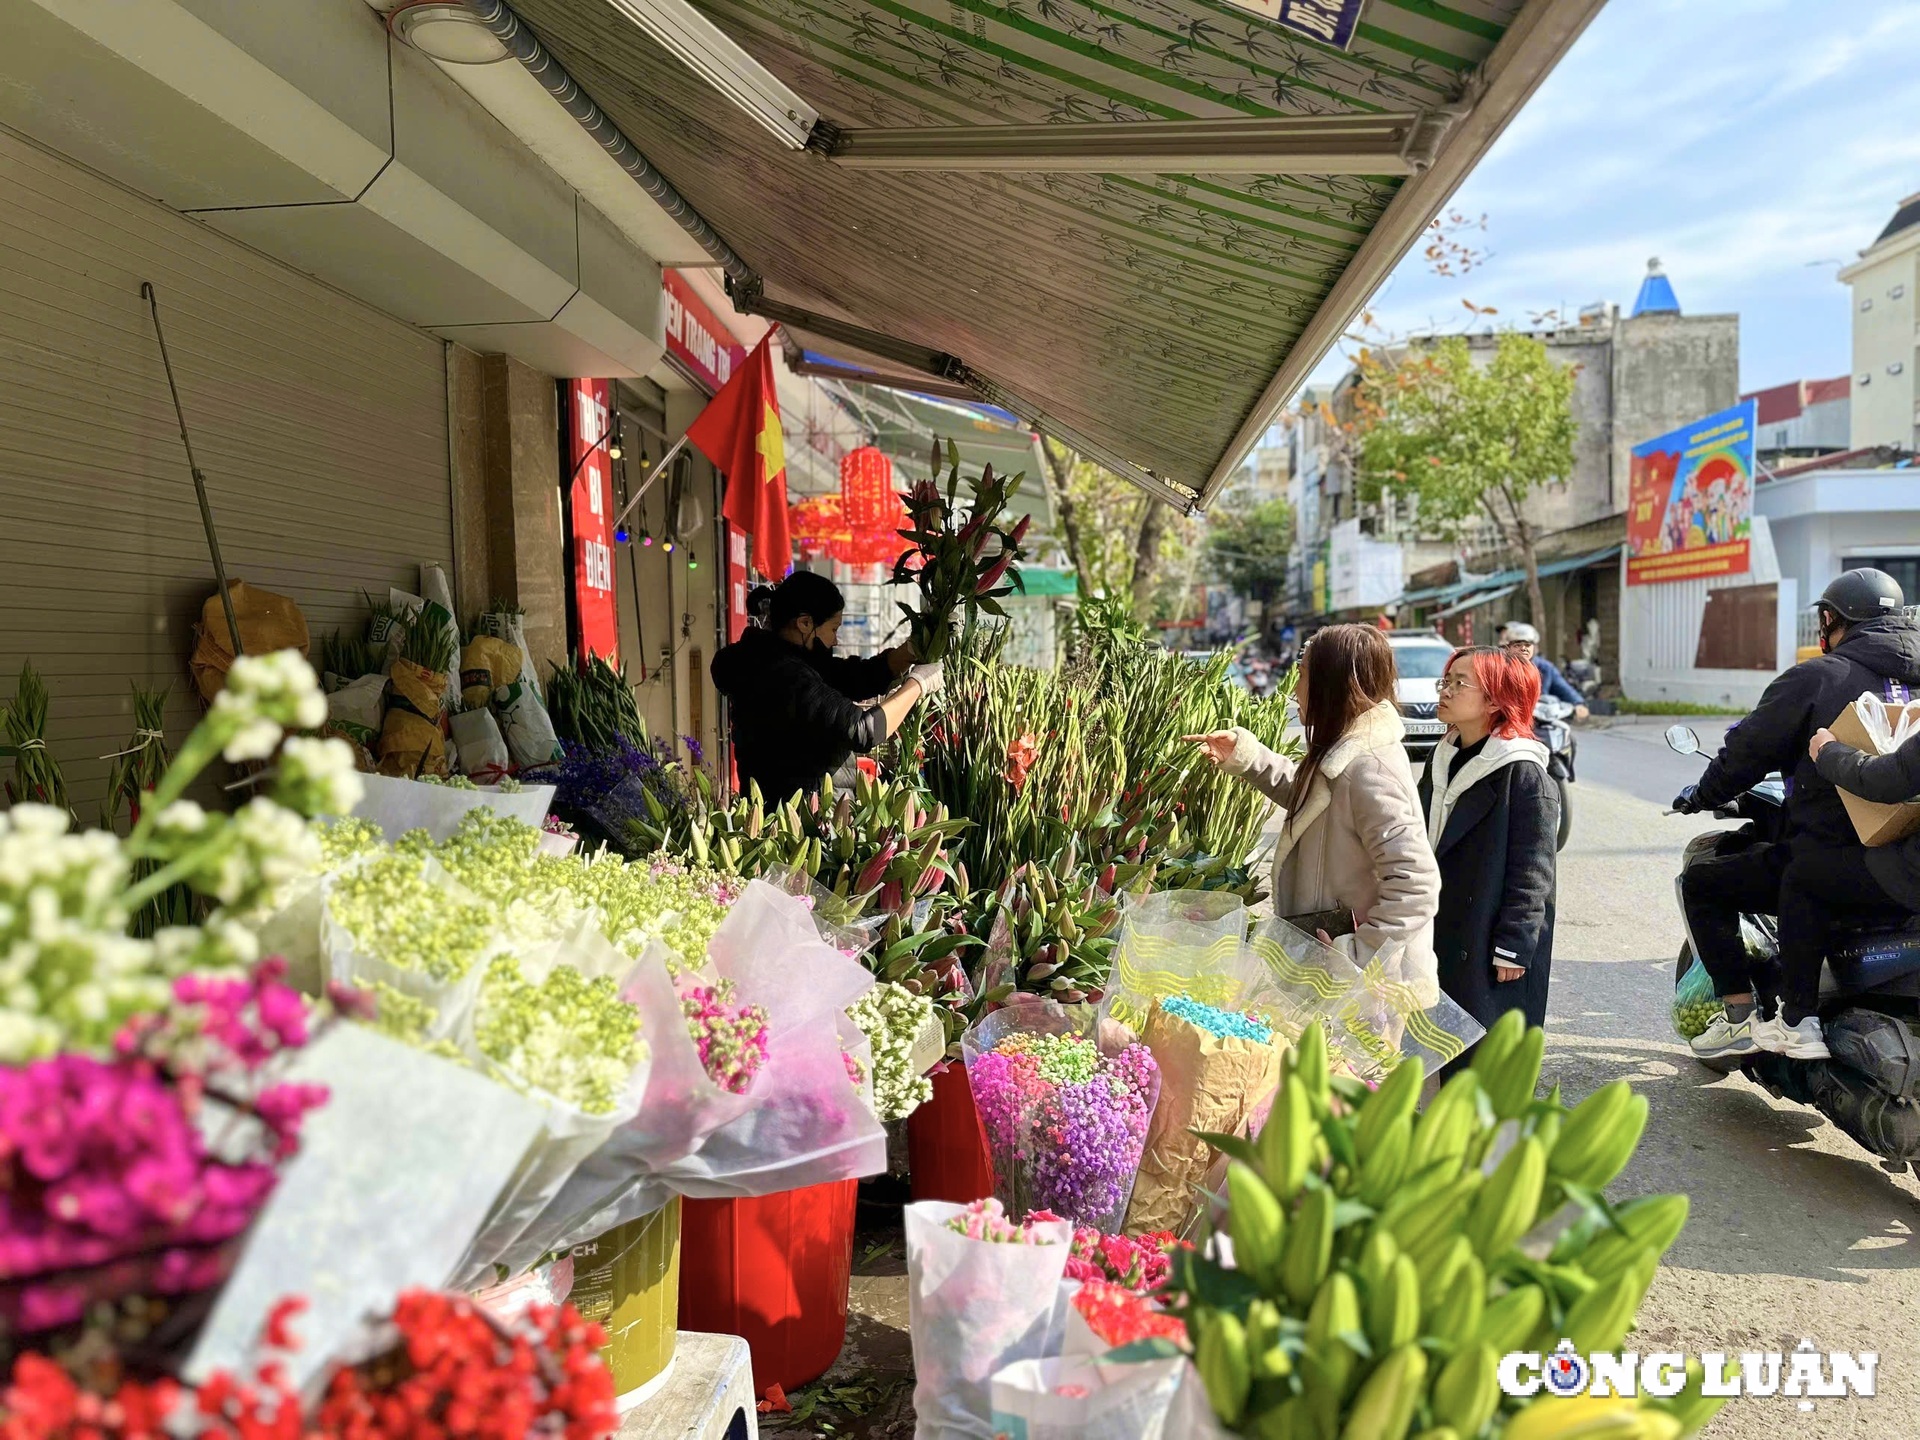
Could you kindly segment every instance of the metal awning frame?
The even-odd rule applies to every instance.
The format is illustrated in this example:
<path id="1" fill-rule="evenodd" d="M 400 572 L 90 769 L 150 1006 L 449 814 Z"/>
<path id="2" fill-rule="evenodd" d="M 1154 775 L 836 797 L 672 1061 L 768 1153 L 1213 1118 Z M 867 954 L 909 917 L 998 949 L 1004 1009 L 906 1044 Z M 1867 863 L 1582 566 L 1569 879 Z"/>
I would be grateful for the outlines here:
<path id="1" fill-rule="evenodd" d="M 1201 489 L 1197 509 L 1208 506 L 1393 270 L 1598 11 L 1606 0 L 1560 0 L 1552 5 L 1527 5 L 1477 72 L 1459 108 L 1462 113 L 1437 150 L 1432 165 L 1401 188 L 1311 318 Z"/>

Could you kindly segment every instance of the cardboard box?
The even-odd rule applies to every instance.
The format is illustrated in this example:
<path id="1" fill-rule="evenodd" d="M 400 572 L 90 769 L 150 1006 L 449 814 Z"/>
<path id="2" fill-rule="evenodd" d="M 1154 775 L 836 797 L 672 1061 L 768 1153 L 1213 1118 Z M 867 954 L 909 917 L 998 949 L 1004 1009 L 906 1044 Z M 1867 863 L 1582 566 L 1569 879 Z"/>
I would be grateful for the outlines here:
<path id="1" fill-rule="evenodd" d="M 1875 803 L 1841 789 L 1841 798 L 1863 844 L 1869 847 L 1879 847 L 1899 841 L 1920 830 L 1920 799 L 1896 804 Z M 1879 743 L 1863 723 L 1857 705 L 1849 705 L 1829 726 L 1836 740 L 1873 755 L 1882 753 Z M 1920 718 L 1920 702 L 1912 702 L 1904 707 L 1892 703 L 1886 707 L 1888 721 L 1897 726 L 1904 712 Z"/>

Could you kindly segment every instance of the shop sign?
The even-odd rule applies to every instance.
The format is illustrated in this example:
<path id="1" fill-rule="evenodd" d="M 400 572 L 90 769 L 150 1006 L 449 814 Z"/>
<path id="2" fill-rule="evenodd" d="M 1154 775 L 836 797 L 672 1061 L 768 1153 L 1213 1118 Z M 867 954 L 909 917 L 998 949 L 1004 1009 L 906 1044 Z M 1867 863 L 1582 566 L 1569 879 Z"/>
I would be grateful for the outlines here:
<path id="1" fill-rule="evenodd" d="M 1260 15 L 1287 29 L 1334 48 L 1344 50 L 1350 48 L 1364 0 L 1232 0 L 1238 7 Z"/>
<path id="2" fill-rule="evenodd" d="M 573 597 L 580 652 L 618 663 L 618 626 L 611 527 L 612 503 L 608 441 L 611 419 L 607 380 L 577 379 L 568 382 L 570 433 L 568 463 L 573 477 L 568 494 L 568 519 L 573 561 Z"/>
<path id="3" fill-rule="evenodd" d="M 1750 565 L 1757 401 L 1749 400 L 1632 448 L 1629 507 L 1627 519 L 1627 583 L 1632 585 L 1748 573 Z"/>
<path id="4" fill-rule="evenodd" d="M 729 523 L 722 522 L 727 547 L 728 635 L 729 641 L 737 641 L 748 627 L 749 619 L 747 600 L 749 585 L 748 561 L 749 557 L 749 537 Z"/>
<path id="5" fill-rule="evenodd" d="M 735 341 L 727 327 L 676 270 L 662 270 L 667 351 L 710 392 L 717 392 L 745 360 L 747 349 Z"/>

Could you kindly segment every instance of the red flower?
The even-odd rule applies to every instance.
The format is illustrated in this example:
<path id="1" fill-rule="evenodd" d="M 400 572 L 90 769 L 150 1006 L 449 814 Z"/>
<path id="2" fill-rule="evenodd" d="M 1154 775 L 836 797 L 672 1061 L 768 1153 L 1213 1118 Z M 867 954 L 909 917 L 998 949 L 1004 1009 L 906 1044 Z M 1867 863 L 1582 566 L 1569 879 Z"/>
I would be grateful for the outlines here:
<path id="1" fill-rule="evenodd" d="M 1003 775 L 1017 792 L 1022 788 L 1037 758 L 1037 738 L 1029 732 L 1020 735 L 1008 748 L 1008 763 Z"/>

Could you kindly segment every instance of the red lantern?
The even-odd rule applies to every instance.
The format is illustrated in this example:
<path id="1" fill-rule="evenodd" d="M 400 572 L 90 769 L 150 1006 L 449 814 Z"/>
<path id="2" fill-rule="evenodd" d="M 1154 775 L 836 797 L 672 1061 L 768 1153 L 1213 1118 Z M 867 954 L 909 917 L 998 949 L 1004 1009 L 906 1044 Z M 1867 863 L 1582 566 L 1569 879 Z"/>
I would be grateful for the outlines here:
<path id="1" fill-rule="evenodd" d="M 855 533 L 897 528 L 895 517 L 900 508 L 900 501 L 893 487 L 893 468 L 888 457 L 874 447 L 863 446 L 848 453 L 841 461 L 841 496 L 843 517 Z"/>

